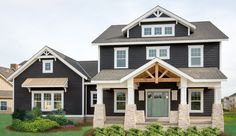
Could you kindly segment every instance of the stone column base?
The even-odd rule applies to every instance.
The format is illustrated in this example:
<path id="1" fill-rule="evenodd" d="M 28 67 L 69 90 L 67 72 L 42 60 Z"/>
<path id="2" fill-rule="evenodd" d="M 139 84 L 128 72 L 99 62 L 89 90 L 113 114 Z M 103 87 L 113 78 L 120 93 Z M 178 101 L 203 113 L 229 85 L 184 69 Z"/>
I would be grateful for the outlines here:
<path id="1" fill-rule="evenodd" d="M 213 104 L 212 115 L 212 127 L 216 127 L 220 129 L 222 131 L 224 131 L 224 122 L 223 111 L 222 104 Z"/>
<path id="2" fill-rule="evenodd" d="M 134 104 L 130 105 L 132 104 L 127 104 L 126 107 L 125 113 L 125 117 L 124 126 L 125 130 L 127 130 L 131 128 L 136 128 L 136 105 Z"/>
<path id="3" fill-rule="evenodd" d="M 189 112 L 189 108 L 188 104 L 179 104 L 179 110 L 178 121 L 178 125 L 180 128 L 184 128 L 185 129 L 189 127 L 190 125 L 190 119 Z"/>
<path id="4" fill-rule="evenodd" d="M 178 123 L 178 115 L 179 117 L 178 113 L 179 115 L 178 111 L 170 111 L 169 116 L 169 123 Z"/>
<path id="5" fill-rule="evenodd" d="M 136 113 L 136 123 L 145 123 L 145 116 L 144 111 L 140 110 L 137 110 Z"/>
<path id="6" fill-rule="evenodd" d="M 104 127 L 104 123 L 106 119 L 105 106 L 104 104 L 96 104 L 94 110 L 93 126 L 93 128 L 98 128 L 96 127 L 102 128 Z"/>

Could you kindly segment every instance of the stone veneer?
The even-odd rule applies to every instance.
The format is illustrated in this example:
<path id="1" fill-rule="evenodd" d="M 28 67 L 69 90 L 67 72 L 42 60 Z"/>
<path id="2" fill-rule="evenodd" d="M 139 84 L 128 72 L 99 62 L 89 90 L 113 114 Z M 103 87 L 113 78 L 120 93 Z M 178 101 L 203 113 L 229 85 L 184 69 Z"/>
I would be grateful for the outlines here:
<path id="1" fill-rule="evenodd" d="M 212 127 L 215 127 L 220 128 L 221 131 L 224 131 L 224 122 L 223 111 L 222 104 L 213 104 L 212 115 Z"/>
<path id="2" fill-rule="evenodd" d="M 93 128 L 97 128 L 97 127 L 101 128 L 104 127 L 105 120 L 106 120 L 105 105 L 103 104 L 96 104 L 95 106 L 94 113 L 93 124 Z"/>
<path id="3" fill-rule="evenodd" d="M 145 115 L 143 110 L 137 110 L 136 113 L 136 123 L 145 123 Z"/>
<path id="4" fill-rule="evenodd" d="M 178 116 L 179 112 L 177 111 L 170 111 L 169 116 L 169 123 L 178 123 L 178 118 L 179 114 Z"/>
<path id="5" fill-rule="evenodd" d="M 188 104 L 179 104 L 179 109 L 178 122 L 178 126 L 185 129 L 189 127 L 190 125 L 190 119 L 189 112 L 189 108 Z"/>
<path id="6" fill-rule="evenodd" d="M 125 130 L 127 130 L 131 128 L 136 128 L 136 105 L 134 104 L 127 104 L 126 107 L 125 113 L 125 117 L 124 126 Z"/>

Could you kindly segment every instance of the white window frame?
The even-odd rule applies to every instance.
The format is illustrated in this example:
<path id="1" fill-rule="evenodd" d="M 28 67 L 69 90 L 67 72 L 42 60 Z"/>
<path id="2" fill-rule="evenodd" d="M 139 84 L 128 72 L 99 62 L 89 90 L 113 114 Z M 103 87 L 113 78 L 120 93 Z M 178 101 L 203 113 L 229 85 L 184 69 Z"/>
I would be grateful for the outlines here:
<path id="1" fill-rule="evenodd" d="M 53 73 L 53 60 L 42 60 L 42 69 L 43 71 L 41 72 L 46 73 Z M 50 67 L 51 69 L 50 70 L 46 70 L 46 63 L 50 63 L 51 66 Z"/>
<path id="2" fill-rule="evenodd" d="M 201 89 L 188 89 L 188 100 L 190 111 L 190 113 L 203 113 L 204 111 L 204 89 L 203 88 Z M 193 92 L 200 92 L 201 93 L 201 97 L 200 104 L 201 102 L 200 106 L 201 106 L 200 110 L 192 110 L 191 107 L 191 93 Z"/>
<path id="3" fill-rule="evenodd" d="M 175 36 L 175 24 L 160 24 L 158 25 L 144 25 L 140 26 L 142 27 L 142 37 L 156 37 L 171 36 Z M 172 34 L 165 34 L 165 27 L 171 27 L 172 29 Z M 160 27 L 162 31 L 161 35 L 157 34 L 155 34 L 155 29 L 156 27 Z M 151 28 L 151 35 L 145 35 L 144 30 L 146 28 Z"/>
<path id="4" fill-rule="evenodd" d="M 0 102 L 0 111 L 7 111 L 8 107 L 8 105 L 7 101 L 3 100 L 1 101 Z M 2 105 L 1 104 L 2 102 L 6 102 L 6 110 L 1 110 Z"/>
<path id="5" fill-rule="evenodd" d="M 156 58 L 154 57 L 150 57 L 149 54 L 149 50 L 151 49 L 155 49 L 156 51 L 156 57 L 160 58 L 161 59 L 170 59 L 170 46 L 149 46 L 151 47 L 146 47 L 146 59 L 149 60 Z M 160 49 L 166 49 L 167 51 L 167 56 L 165 57 L 160 57 Z"/>
<path id="6" fill-rule="evenodd" d="M 128 47 L 125 47 L 121 48 L 114 48 L 114 68 L 128 68 L 128 55 L 129 55 L 128 51 Z M 118 67 L 117 64 L 117 51 L 122 51 L 123 49 L 126 53 L 126 57 L 125 60 L 126 58 L 125 62 L 125 66 L 123 67 Z"/>
<path id="7" fill-rule="evenodd" d="M 93 99 L 94 101 L 93 95 L 95 95 L 96 94 L 97 96 L 97 91 L 91 91 L 90 94 L 90 107 L 95 107 L 95 104 L 93 104 Z M 96 100 L 97 100 L 97 99 L 96 98 Z"/>
<path id="8" fill-rule="evenodd" d="M 117 110 L 117 98 L 116 100 L 117 94 L 118 92 L 122 92 L 125 93 L 125 100 L 126 98 L 125 103 L 126 103 L 125 106 L 127 103 L 127 99 L 128 101 L 127 96 L 127 90 L 125 89 L 115 89 L 114 92 L 114 113 L 125 113 L 125 110 Z"/>
<path id="9" fill-rule="evenodd" d="M 189 45 L 188 48 L 188 66 L 191 67 L 203 67 L 204 61 L 204 45 Z M 191 49 L 193 49 L 194 48 L 200 48 L 201 51 L 200 56 L 200 61 L 201 61 L 200 65 L 192 65 L 191 58 Z"/>
<path id="10" fill-rule="evenodd" d="M 56 93 L 60 93 L 61 95 L 61 99 L 62 105 L 61 103 L 62 107 L 60 108 L 64 109 L 64 90 L 58 91 L 60 90 L 57 90 L 53 91 L 32 91 L 32 95 L 31 106 L 32 110 L 35 106 L 34 103 L 34 94 L 41 94 L 41 111 L 45 112 L 50 111 L 58 110 L 59 109 L 54 109 L 54 94 Z M 48 110 L 43 108 L 44 106 L 43 107 L 44 101 L 44 94 L 47 93 L 51 94 L 51 103 L 52 107 L 51 105 L 52 108 Z"/>

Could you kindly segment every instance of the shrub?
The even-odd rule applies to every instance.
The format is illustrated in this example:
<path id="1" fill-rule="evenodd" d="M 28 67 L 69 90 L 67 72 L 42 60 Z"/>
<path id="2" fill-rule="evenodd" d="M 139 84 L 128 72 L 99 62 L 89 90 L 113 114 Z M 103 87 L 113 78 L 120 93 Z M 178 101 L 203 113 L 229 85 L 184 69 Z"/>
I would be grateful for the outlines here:
<path id="1" fill-rule="evenodd" d="M 93 136 L 106 136 L 107 134 L 107 132 L 105 128 L 96 128 L 93 133 Z"/>
<path id="2" fill-rule="evenodd" d="M 132 128 L 128 130 L 126 134 L 126 136 L 144 136 L 143 131 L 139 129 Z"/>
<path id="3" fill-rule="evenodd" d="M 186 136 L 201 136 L 201 134 L 199 130 L 195 127 L 189 127 L 186 131 Z"/>
<path id="4" fill-rule="evenodd" d="M 165 136 L 185 136 L 185 132 L 182 128 L 176 127 L 172 128 L 168 128 L 168 129 L 165 134 Z"/>
<path id="5" fill-rule="evenodd" d="M 60 126 L 69 125 L 74 125 L 74 122 L 70 120 L 68 120 L 65 116 L 61 115 L 47 115 L 47 116 L 43 118 L 47 119 L 57 122 Z"/>
<path id="6" fill-rule="evenodd" d="M 12 118 L 15 119 L 24 120 L 26 113 L 26 111 L 24 110 L 16 109 L 12 115 Z"/>
<path id="7" fill-rule="evenodd" d="M 163 136 L 164 134 L 163 127 L 161 125 L 157 124 L 152 124 L 147 126 L 145 132 L 144 130 L 144 135 L 147 136 Z"/>
<path id="8" fill-rule="evenodd" d="M 216 128 L 213 128 L 210 127 L 202 129 L 201 134 L 201 136 L 217 136 L 221 134 L 221 133 L 220 129 Z"/>
<path id="9" fill-rule="evenodd" d="M 53 128 L 59 127 L 59 124 L 57 122 L 46 119 L 38 118 L 36 120 L 32 121 L 22 121 L 18 119 L 15 119 L 13 122 L 12 126 L 15 130 L 25 132 L 43 132 L 49 130 Z"/>
<path id="10" fill-rule="evenodd" d="M 107 129 L 105 131 L 107 132 L 107 136 L 125 136 L 125 131 L 123 127 L 116 125 L 111 126 L 104 129 Z"/>

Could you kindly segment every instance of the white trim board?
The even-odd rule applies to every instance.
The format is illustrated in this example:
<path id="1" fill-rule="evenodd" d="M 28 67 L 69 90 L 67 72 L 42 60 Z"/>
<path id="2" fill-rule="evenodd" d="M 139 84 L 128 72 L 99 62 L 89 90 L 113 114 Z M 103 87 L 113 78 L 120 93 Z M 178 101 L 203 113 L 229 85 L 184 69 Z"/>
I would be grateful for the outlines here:
<path id="1" fill-rule="evenodd" d="M 63 63 L 76 73 L 83 78 L 87 80 L 88 78 L 83 74 L 71 65 L 66 61 L 59 56 L 48 47 L 46 46 L 44 47 L 33 56 L 22 66 L 15 72 L 9 77 L 8 76 L 7 80 L 11 80 L 15 78 L 19 75 L 26 69 L 40 58 L 37 57 L 41 56 L 41 55 L 44 51 L 48 51 L 49 52 L 54 56 L 57 58 Z"/>
<path id="2" fill-rule="evenodd" d="M 100 43 L 92 43 L 93 46 L 101 46 L 99 45 L 106 46 L 121 45 L 131 45 L 129 44 L 137 45 L 141 45 L 146 44 L 144 45 L 151 44 L 164 44 L 179 43 L 194 43 L 209 42 L 217 42 L 228 41 L 228 39 L 202 39 L 200 40 L 180 40 L 166 41 L 168 40 L 160 41 L 146 41 L 130 42 L 109 42 L 105 43 L 107 42 L 103 43 L 102 42 Z"/>
<path id="3" fill-rule="evenodd" d="M 204 45 L 189 45 L 188 48 L 188 67 L 204 67 Z M 191 60 L 192 58 L 191 53 L 191 49 L 192 49 L 196 48 L 194 49 L 199 48 L 200 50 L 200 57 L 199 55 L 200 59 L 200 65 L 192 65 L 192 61 Z M 195 57 L 196 59 L 196 56 Z"/>
<path id="4" fill-rule="evenodd" d="M 197 89 L 191 88 L 189 89 L 188 90 L 188 101 L 190 112 L 191 113 L 203 113 L 204 111 L 204 89 Z M 200 102 L 201 105 L 200 110 L 191 110 L 191 93 L 193 92 L 200 92 L 201 97 Z"/>
<path id="5" fill-rule="evenodd" d="M 117 69 L 128 68 L 129 62 L 129 48 L 127 47 L 117 47 L 119 48 L 114 48 L 114 68 Z M 118 67 L 117 64 L 117 51 L 125 51 L 125 56 L 126 54 L 125 59 L 125 66 L 123 67 Z"/>
<path id="6" fill-rule="evenodd" d="M 126 96 L 125 100 L 126 98 L 125 103 L 126 103 L 125 106 L 127 104 L 128 96 L 127 91 L 129 90 L 125 89 L 114 89 L 114 113 L 125 113 L 125 109 L 123 110 L 117 110 L 117 99 L 116 98 L 117 94 L 115 93 L 121 92 L 125 93 L 125 98 Z"/>

